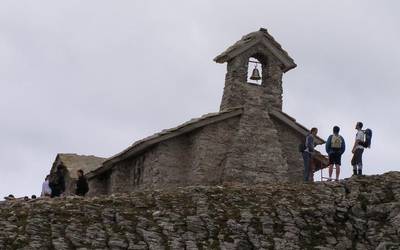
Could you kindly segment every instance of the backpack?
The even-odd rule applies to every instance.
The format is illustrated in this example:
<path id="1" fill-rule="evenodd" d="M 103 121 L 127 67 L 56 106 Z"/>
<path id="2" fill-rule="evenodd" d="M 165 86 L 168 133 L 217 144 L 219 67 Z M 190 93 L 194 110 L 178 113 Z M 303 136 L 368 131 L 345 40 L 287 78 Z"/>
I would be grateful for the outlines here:
<path id="1" fill-rule="evenodd" d="M 342 137 L 338 135 L 332 135 L 331 142 L 331 148 L 336 149 L 341 149 L 343 141 L 342 142 Z"/>
<path id="2" fill-rule="evenodd" d="M 306 146 L 308 134 L 303 140 L 303 142 L 298 145 L 298 152 L 303 153 L 307 148 L 307 144 Z"/>
<path id="3" fill-rule="evenodd" d="M 305 143 L 303 142 L 304 143 L 300 143 L 298 146 L 298 150 L 301 154 L 302 153 L 305 151 L 306 147 Z"/>
<path id="4" fill-rule="evenodd" d="M 364 141 L 359 143 L 359 145 L 363 146 L 365 148 L 370 148 L 371 144 L 372 136 L 372 130 L 368 128 L 364 131 L 365 139 Z"/>

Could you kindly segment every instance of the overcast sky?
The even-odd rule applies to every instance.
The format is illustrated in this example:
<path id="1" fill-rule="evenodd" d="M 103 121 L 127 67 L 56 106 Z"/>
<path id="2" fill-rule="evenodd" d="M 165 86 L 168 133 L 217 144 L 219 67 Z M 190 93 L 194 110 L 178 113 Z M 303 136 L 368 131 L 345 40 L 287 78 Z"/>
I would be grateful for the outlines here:
<path id="1" fill-rule="evenodd" d="M 374 131 L 372 148 L 365 152 L 365 173 L 372 174 L 398 170 L 400 165 L 396 155 L 400 139 L 399 124 L 400 34 L 399 1 L 302 0 L 252 1 L 213 0 L 187 1 L 25 1 L 3 0 L 0 4 L 0 171 L 0 198 L 11 193 L 17 196 L 39 194 L 43 178 L 48 172 L 57 153 L 75 153 L 108 157 L 122 150 L 137 140 L 166 128 L 170 128 L 206 113 L 218 111 L 223 89 L 226 66 L 214 63 L 213 58 L 244 35 L 265 27 L 294 59 L 298 66 L 284 75 L 284 110 L 307 127 L 318 126 L 322 138 L 329 136 L 333 125 L 339 125 L 348 145 L 353 144 L 356 121 L 362 121 Z M 348 149 L 343 160 L 342 178 L 351 175 L 350 159 L 352 154 Z"/>

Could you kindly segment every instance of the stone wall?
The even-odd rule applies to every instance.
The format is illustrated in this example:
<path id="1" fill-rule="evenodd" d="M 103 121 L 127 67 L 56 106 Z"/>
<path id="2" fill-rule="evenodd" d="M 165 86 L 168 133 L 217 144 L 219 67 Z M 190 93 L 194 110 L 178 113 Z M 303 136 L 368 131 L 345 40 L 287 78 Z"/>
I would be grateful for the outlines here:
<path id="1" fill-rule="evenodd" d="M 232 148 L 233 141 L 237 133 L 240 117 L 234 117 L 221 122 L 212 124 L 202 128 L 191 134 L 191 154 L 192 158 L 191 163 L 190 170 L 188 174 L 188 185 L 210 185 L 221 184 L 224 178 L 225 173 L 224 169 L 228 155 Z"/>
<path id="2" fill-rule="evenodd" d="M 222 183 L 224 171 L 223 169 L 227 156 L 231 149 L 232 145 L 239 123 L 240 117 L 234 117 L 215 123 L 211 124 L 193 131 L 162 142 L 148 149 L 137 156 L 128 158 L 113 165 L 108 176 L 101 175 L 102 180 L 98 180 L 97 176 L 89 180 L 90 188 L 93 189 L 89 194 L 90 196 L 102 194 L 129 192 L 138 188 L 144 189 L 149 188 L 168 188 L 180 186 L 194 185 L 198 184 L 203 185 L 210 185 Z M 106 188 L 100 187 L 103 184 L 108 186 Z"/>
<path id="3" fill-rule="evenodd" d="M 87 194 L 87 196 L 96 196 L 103 195 L 109 193 L 110 188 L 110 181 L 111 171 L 108 171 L 106 172 L 96 176 L 95 178 L 92 178 L 88 180 L 89 187 L 89 191 Z"/>
<path id="4" fill-rule="evenodd" d="M 299 182 L 303 181 L 303 173 L 304 169 L 302 155 L 298 151 L 298 145 L 303 142 L 305 138 L 297 132 L 290 128 L 286 125 L 279 121 L 274 121 L 275 126 L 278 130 L 279 139 L 283 148 L 283 157 L 287 160 L 288 170 L 287 174 L 290 182 Z"/>
<path id="5" fill-rule="evenodd" d="M 227 72 L 225 78 L 225 83 L 223 95 L 220 107 L 220 110 L 226 110 L 232 108 L 239 107 L 249 103 L 253 103 L 252 98 L 255 98 L 245 92 L 242 87 L 244 85 L 252 85 L 247 82 L 248 70 L 248 64 L 251 57 L 255 58 L 262 64 L 262 76 L 261 85 L 253 85 L 261 86 L 259 94 L 254 97 L 257 98 L 261 95 L 264 100 L 265 108 L 282 110 L 282 95 L 283 91 L 282 84 L 282 77 L 283 73 L 279 63 L 275 58 L 263 45 L 260 44 L 246 51 L 229 61 L 227 65 Z"/>
<path id="6" fill-rule="evenodd" d="M 131 249 L 156 250 L 169 249 L 173 250 L 224 249 L 250 250 L 254 249 L 299 250 L 303 249 L 366 250 L 400 249 L 400 172 L 391 172 L 384 175 L 352 178 L 344 181 L 307 184 L 272 184 L 264 186 L 231 187 L 225 186 L 215 187 L 189 187 L 170 190 L 131 192 L 133 193 L 91 198 L 73 197 L 50 199 L 38 199 L 30 201 L 14 201 L 0 202 L 0 249 Z"/>
<path id="7" fill-rule="evenodd" d="M 243 107 L 243 113 L 239 124 L 238 131 L 233 142 L 233 146 L 226 163 L 224 181 L 251 184 L 264 183 L 280 181 L 287 181 L 287 162 L 283 155 L 281 142 L 279 139 L 278 132 L 269 114 L 269 102 L 265 94 L 269 90 L 263 86 L 250 84 L 237 84 L 237 88 L 245 100 Z"/>

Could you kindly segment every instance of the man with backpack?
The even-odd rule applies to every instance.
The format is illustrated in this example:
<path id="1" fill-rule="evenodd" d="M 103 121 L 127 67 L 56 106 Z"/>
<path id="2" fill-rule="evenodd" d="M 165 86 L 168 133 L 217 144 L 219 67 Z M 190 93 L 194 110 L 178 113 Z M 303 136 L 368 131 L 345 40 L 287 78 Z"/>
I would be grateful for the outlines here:
<path id="1" fill-rule="evenodd" d="M 332 180 L 333 166 L 337 167 L 336 168 L 336 179 L 334 180 L 338 181 L 339 180 L 341 161 L 342 154 L 345 152 L 345 141 L 341 135 L 339 135 L 340 128 L 338 126 L 334 126 L 333 129 L 333 134 L 328 137 L 326 144 L 326 152 L 328 153 L 329 159 L 329 180 Z"/>
<path id="2" fill-rule="evenodd" d="M 356 125 L 355 129 L 357 130 L 355 142 L 352 150 L 353 156 L 351 163 L 353 167 L 353 175 L 362 175 L 362 165 L 363 167 L 362 160 L 362 156 L 364 151 L 364 147 L 361 145 L 364 141 L 365 134 L 362 130 L 363 124 L 362 122 L 358 122 Z"/>
<path id="3" fill-rule="evenodd" d="M 314 153 L 314 146 L 315 148 L 314 141 L 316 134 L 317 136 L 318 130 L 317 128 L 312 128 L 310 132 L 306 137 L 304 146 L 304 150 L 302 152 L 304 163 L 304 173 L 303 178 L 304 176 L 304 182 L 306 182 L 310 181 L 311 162 L 312 156 Z"/>
<path id="4" fill-rule="evenodd" d="M 353 175 L 362 175 L 363 164 L 362 161 L 362 157 L 364 150 L 364 148 L 370 148 L 371 144 L 372 136 L 372 130 L 368 128 L 364 131 L 362 130 L 363 124 L 362 122 L 358 122 L 356 125 L 357 132 L 355 141 L 352 152 L 353 153 L 353 157 L 351 161 L 351 163 L 353 167 Z"/>

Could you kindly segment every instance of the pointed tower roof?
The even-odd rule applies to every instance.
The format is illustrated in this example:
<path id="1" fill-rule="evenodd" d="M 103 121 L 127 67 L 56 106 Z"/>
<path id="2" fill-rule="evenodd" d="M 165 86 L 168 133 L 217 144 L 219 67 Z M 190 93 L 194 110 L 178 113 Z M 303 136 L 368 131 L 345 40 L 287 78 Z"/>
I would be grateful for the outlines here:
<path id="1" fill-rule="evenodd" d="M 218 63 L 224 63 L 229 61 L 240 54 L 254 46 L 261 43 L 282 63 L 282 68 L 284 72 L 286 72 L 291 69 L 297 66 L 294 61 L 275 39 L 271 36 L 265 28 L 260 28 L 260 30 L 255 32 L 250 33 L 244 36 L 238 41 L 218 56 L 214 58 L 214 61 Z"/>

